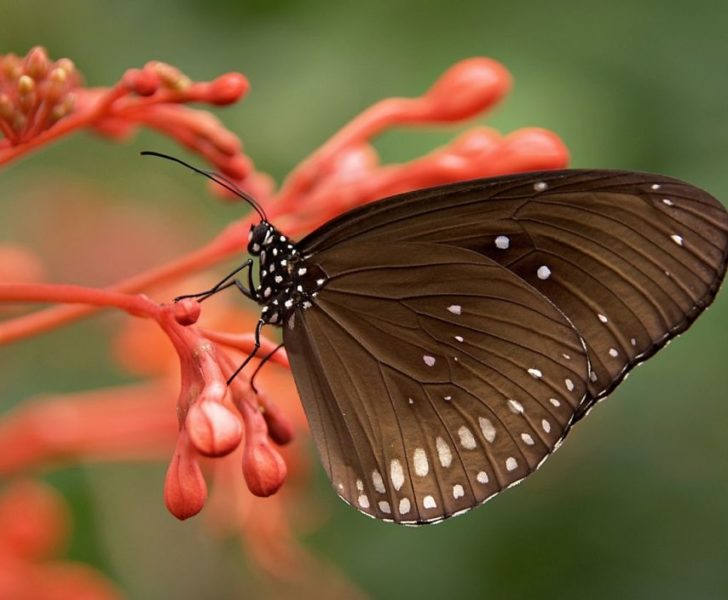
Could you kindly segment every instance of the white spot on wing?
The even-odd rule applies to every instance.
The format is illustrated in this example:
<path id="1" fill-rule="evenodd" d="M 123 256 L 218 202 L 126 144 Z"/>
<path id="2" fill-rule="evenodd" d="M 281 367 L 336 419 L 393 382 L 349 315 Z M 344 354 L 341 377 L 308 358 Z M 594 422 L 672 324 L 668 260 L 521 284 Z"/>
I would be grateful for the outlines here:
<path id="1" fill-rule="evenodd" d="M 508 457 L 506 460 L 505 465 L 507 470 L 510 471 L 514 471 L 518 466 L 517 460 L 513 457 Z"/>
<path id="2" fill-rule="evenodd" d="M 548 188 L 548 184 L 546 182 L 540 181 L 541 182 L 536 182 L 533 187 L 535 191 L 540 192 L 544 191 Z"/>
<path id="3" fill-rule="evenodd" d="M 609 355 L 612 357 L 616 358 L 619 354 L 619 352 L 614 348 L 610 348 L 609 351 Z"/>
<path id="4" fill-rule="evenodd" d="M 604 315 L 600 313 L 598 313 L 597 316 L 599 320 L 603 323 L 607 323 L 608 322 L 608 318 Z"/>
<path id="5" fill-rule="evenodd" d="M 413 464 L 416 475 L 423 477 L 427 475 L 429 471 L 429 465 L 426 453 L 423 448 L 416 448 L 413 455 Z"/>
<path id="6" fill-rule="evenodd" d="M 453 314 L 457 315 L 461 315 L 462 309 L 461 305 L 451 305 L 449 306 L 448 306 L 447 310 Z"/>
<path id="7" fill-rule="evenodd" d="M 493 442 L 496 436 L 496 431 L 491 421 L 484 417 L 479 417 L 479 424 L 483 435 L 486 440 L 491 443 Z"/>
<path id="8" fill-rule="evenodd" d="M 473 450 L 476 446 L 475 438 L 472 433 L 467 427 L 463 425 L 458 429 L 458 433 L 462 447 L 466 449 Z"/>
<path id="9" fill-rule="evenodd" d="M 372 473 L 372 480 L 376 491 L 380 493 L 385 493 L 386 490 L 384 484 L 383 479 L 380 473 L 376 469 Z"/>
<path id="10" fill-rule="evenodd" d="M 681 235 L 674 234 L 670 236 L 671 238 L 677 245 L 682 246 L 684 245 L 684 241 Z"/>
<path id="11" fill-rule="evenodd" d="M 508 405 L 511 411 L 515 413 L 516 414 L 520 414 L 524 413 L 524 408 L 522 404 L 516 400 L 510 399 L 508 401 Z"/>
<path id="12" fill-rule="evenodd" d="M 481 471 L 477 474 L 476 478 L 479 483 L 483 484 L 487 484 L 489 480 L 489 478 L 486 472 L 482 471 Z"/>
<path id="13" fill-rule="evenodd" d="M 527 445 L 534 445 L 534 440 L 530 434 L 526 433 L 522 433 L 520 437 Z"/>
<path id="14" fill-rule="evenodd" d="M 654 190 L 659 190 L 661 186 L 659 185 L 661 184 L 652 184 L 651 189 Z"/>
<path id="15" fill-rule="evenodd" d="M 436 437 L 436 446 L 439 460 L 441 465 L 446 468 L 450 467 L 452 460 L 452 454 L 451 450 L 446 442 L 440 437 Z"/>
<path id="16" fill-rule="evenodd" d="M 369 508 L 370 505 L 368 497 L 364 494 L 363 494 L 359 496 L 358 501 L 359 505 L 363 508 Z"/>
<path id="17" fill-rule="evenodd" d="M 399 513 L 402 514 L 406 514 L 410 511 L 411 507 L 411 504 L 408 498 L 402 498 L 399 503 Z"/>
<path id="18" fill-rule="evenodd" d="M 665 198 L 661 200 L 665 205 L 669 206 L 673 206 L 674 204 L 674 202 L 672 200 Z"/>
<path id="19" fill-rule="evenodd" d="M 528 371 L 529 375 L 530 375 L 534 378 L 538 379 L 542 378 L 543 374 L 542 373 L 539 369 L 533 368 L 529 368 Z"/>
<path id="20" fill-rule="evenodd" d="M 549 398 L 549 402 L 555 407 L 559 407 L 560 406 L 560 402 L 558 399 L 554 398 Z"/>
<path id="21" fill-rule="evenodd" d="M 551 426 L 548 420 L 544 419 L 543 419 L 541 423 L 543 429 L 545 433 L 550 433 L 551 429 Z"/>
<path id="22" fill-rule="evenodd" d="M 429 355 L 423 355 L 423 360 L 425 364 L 429 367 L 430 367 L 434 366 L 436 362 L 435 358 Z"/>
<path id="23" fill-rule="evenodd" d="M 572 380 L 568 378 L 567 377 L 564 381 L 566 387 L 569 392 L 573 391 L 575 386 Z"/>
<path id="24" fill-rule="evenodd" d="M 457 341 L 462 343 L 464 340 L 465 339 L 461 336 L 458 335 L 453 337 Z"/>
<path id="25" fill-rule="evenodd" d="M 510 239 L 506 236 L 503 235 L 496 237 L 495 242 L 496 247 L 499 249 L 503 250 L 508 249 L 510 244 Z"/>
<path id="26" fill-rule="evenodd" d="M 380 501 L 378 504 L 380 511 L 386 514 L 391 514 L 391 508 L 389 502 L 385 501 Z"/>
<path id="27" fill-rule="evenodd" d="M 398 459 L 392 459 L 390 466 L 390 474 L 391 480 L 395 490 L 400 490 L 404 483 L 404 474 L 402 466 Z"/>
<path id="28" fill-rule="evenodd" d="M 455 484 L 453 487 L 453 499 L 457 499 L 464 496 L 464 489 L 462 485 L 460 484 Z"/>
<path id="29" fill-rule="evenodd" d="M 436 501 L 435 500 L 433 496 L 429 495 L 426 495 L 423 500 L 423 504 L 424 508 L 429 509 L 433 509 L 437 507 Z"/>
<path id="30" fill-rule="evenodd" d="M 542 280 L 545 280 L 549 278 L 551 274 L 551 271 L 549 267 L 545 265 L 541 265 L 537 270 L 537 277 Z"/>

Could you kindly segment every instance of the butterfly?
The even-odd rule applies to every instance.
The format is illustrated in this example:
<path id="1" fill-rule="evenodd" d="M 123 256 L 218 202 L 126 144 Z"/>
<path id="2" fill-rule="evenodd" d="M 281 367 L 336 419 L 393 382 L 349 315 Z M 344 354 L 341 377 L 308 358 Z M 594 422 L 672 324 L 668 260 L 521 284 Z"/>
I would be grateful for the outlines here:
<path id="1" fill-rule="evenodd" d="M 252 282 L 252 260 L 248 261 L 248 284 L 237 283 L 238 288 L 263 307 L 257 333 L 266 324 L 281 326 L 292 371 L 323 466 L 338 496 L 369 517 L 411 525 L 433 523 L 466 512 L 533 473 L 561 444 L 571 427 L 626 378 L 628 372 L 689 327 L 715 297 L 726 270 L 728 254 L 728 212 L 707 192 L 670 177 L 625 171 L 560 170 L 467 181 L 398 195 L 353 209 L 328 222 L 295 243 L 264 218 L 251 229 L 247 252 L 258 259 L 258 284 Z"/>

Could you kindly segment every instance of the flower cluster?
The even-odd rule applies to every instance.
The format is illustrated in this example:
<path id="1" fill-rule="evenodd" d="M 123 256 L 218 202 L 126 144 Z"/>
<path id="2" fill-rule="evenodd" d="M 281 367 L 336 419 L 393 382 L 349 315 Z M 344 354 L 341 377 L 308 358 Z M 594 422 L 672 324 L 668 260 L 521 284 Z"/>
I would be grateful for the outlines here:
<path id="1" fill-rule="evenodd" d="M 237 73 L 224 74 L 211 82 L 193 82 L 176 68 L 158 61 L 149 62 L 142 69 L 127 69 L 118 83 L 108 88 L 91 88 L 82 86 L 82 78 L 71 59 L 51 61 L 42 47 L 35 47 L 23 59 L 11 54 L 0 56 L 0 130 L 5 138 L 0 141 L 0 165 L 82 128 L 90 128 L 107 137 L 118 140 L 126 138 L 141 126 L 157 130 L 202 156 L 217 169 L 235 179 L 244 179 L 253 168 L 242 153 L 239 139 L 208 112 L 187 108 L 186 103 L 201 102 L 219 106 L 235 103 L 248 91 L 247 78 Z"/>
<path id="2" fill-rule="evenodd" d="M 50 62 L 42 48 L 35 48 L 23 60 L 11 55 L 0 58 L 0 118 L 5 139 L 0 140 L 0 164 L 81 127 L 89 127 L 113 139 L 126 137 L 139 125 L 159 130 L 200 155 L 215 168 L 253 194 L 279 229 L 292 237 L 313 229 L 345 210 L 394 193 L 466 179 L 565 166 L 569 155 L 559 138 L 547 130 L 527 127 L 504 136 L 486 127 L 474 126 L 445 146 L 406 163 L 382 164 L 371 142 L 392 128 L 446 125 L 472 119 L 495 105 L 509 91 L 511 78 L 502 65 L 487 58 L 474 58 L 458 62 L 418 98 L 387 98 L 366 109 L 294 169 L 278 190 L 243 152 L 241 142 L 208 113 L 183 106 L 187 101 L 229 104 L 241 98 L 248 86 L 243 75 L 228 73 L 209 83 L 194 83 L 171 66 L 156 62 L 128 71 L 112 88 L 84 88 L 70 60 Z M 264 566 L 281 554 L 276 539 L 291 542 L 285 508 L 275 497 L 252 509 L 238 487 L 240 463 L 247 489 L 256 496 L 270 496 L 280 489 L 288 473 L 307 472 L 300 452 L 287 454 L 283 447 L 305 426 L 289 377 L 263 373 L 254 391 L 249 378 L 257 365 L 255 361 L 227 386 L 226 381 L 253 346 L 253 336 L 228 334 L 236 318 L 227 313 L 204 309 L 194 300 L 159 304 L 142 294 L 163 285 L 179 288 L 181 279 L 244 252 L 253 214 L 230 224 L 205 246 L 175 260 L 101 290 L 69 285 L 54 285 L 28 280 L 0 283 L 0 303 L 53 303 L 57 306 L 0 321 L 0 344 L 8 344 L 67 324 L 102 308 L 114 308 L 156 324 L 157 338 L 174 350 L 180 375 L 177 396 L 176 443 L 164 486 L 165 504 L 176 517 L 187 518 L 199 512 L 207 500 L 206 476 L 217 479 L 211 506 L 239 515 L 238 522 L 212 517 L 228 529 L 259 537 L 253 549 Z M 61 396 L 22 406 L 0 418 L 0 474 L 14 474 L 54 460 L 157 458 L 173 443 L 176 428 L 169 418 L 171 362 L 157 368 L 139 370 L 149 377 L 149 384 L 71 396 Z M 118 348 L 148 346 L 148 329 L 139 343 L 137 334 L 122 334 Z M 55 432 L 49 432 L 43 416 L 56 409 Z M 288 366 L 284 351 L 273 356 L 280 367 Z M 4 251 L 29 259 L 22 249 L 11 248 Z M 263 338 L 263 356 L 276 344 Z M 59 418 L 65 435 L 58 436 Z M 266 543 L 270 552 L 259 552 Z"/>

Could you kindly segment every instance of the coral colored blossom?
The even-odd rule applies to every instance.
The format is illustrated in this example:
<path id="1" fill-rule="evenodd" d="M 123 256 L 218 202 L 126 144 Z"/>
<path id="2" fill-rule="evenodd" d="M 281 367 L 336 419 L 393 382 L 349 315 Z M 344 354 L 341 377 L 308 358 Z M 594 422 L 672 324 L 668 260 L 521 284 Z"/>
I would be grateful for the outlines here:
<path id="1" fill-rule="evenodd" d="M 271 573 L 279 559 L 301 564 L 303 553 L 295 544 L 286 511 L 299 503 L 308 469 L 300 446 L 293 453 L 284 447 L 306 428 L 290 377 L 285 374 L 286 354 L 280 350 L 251 386 L 251 377 L 259 362 L 254 359 L 228 386 L 226 382 L 254 346 L 251 333 L 256 317 L 229 302 L 222 311 L 218 301 L 169 303 L 170 296 L 204 288 L 184 288 L 181 280 L 232 257 L 243 258 L 253 215 L 229 225 L 204 246 L 173 261 L 100 290 L 78 286 L 41 284 L 34 280 L 0 284 L 0 302 L 60 304 L 0 322 L 0 344 L 8 344 L 65 325 L 100 308 L 118 308 L 133 317 L 115 341 L 120 366 L 149 380 L 146 385 L 46 398 L 33 405 L 21 405 L 0 419 L 0 474 L 13 474 L 57 460 L 159 459 L 165 451 L 171 457 L 164 486 L 164 501 L 170 512 L 182 520 L 198 513 L 210 498 L 212 513 L 208 518 L 217 527 L 256 540 L 245 545 Z M 41 49 L 35 49 L 24 59 L 6 55 L 0 102 L 5 138 L 0 145 L 0 164 L 75 129 L 89 126 L 116 140 L 142 125 L 158 130 L 203 156 L 210 164 L 256 196 L 273 223 L 288 235 L 302 235 L 343 211 L 394 193 L 473 178 L 565 166 L 569 156 L 559 137 L 548 131 L 531 127 L 504 135 L 483 126 L 470 127 L 444 146 L 403 164 L 383 164 L 373 147 L 373 139 L 392 128 L 448 125 L 472 119 L 493 107 L 510 90 L 511 77 L 502 65 L 485 57 L 465 60 L 448 69 L 421 97 L 384 99 L 364 111 L 299 164 L 276 190 L 269 176 L 256 170 L 238 139 L 210 115 L 181 105 L 192 100 L 220 104 L 237 101 L 248 88 L 243 76 L 229 73 L 210 83 L 194 83 L 171 66 L 156 62 L 128 71 L 112 89 L 84 88 L 70 63 L 62 93 L 46 81 L 62 62 L 51 63 Z M 76 99 L 56 120 L 31 128 L 27 123 L 40 119 L 42 102 L 59 102 L 63 93 Z M 56 408 L 67 435 L 46 431 L 38 414 Z M 276 341 L 263 337 L 259 358 L 274 350 Z M 162 304 L 141 293 L 159 294 L 161 284 L 170 291 Z M 33 79 L 35 102 L 25 101 L 29 87 L 22 77 Z M 237 306 L 244 306 L 244 299 L 228 291 Z M 295 483 L 290 491 L 284 483 L 289 474 Z M 208 480 L 216 484 L 208 494 Z"/>
<path id="2" fill-rule="evenodd" d="M 0 493 L 0 598 L 11 600 L 34 600 L 43 599 L 66 600 L 116 600 L 122 598 L 114 585 L 94 569 L 78 563 L 53 559 L 65 540 L 69 529 L 69 519 L 64 502 L 53 489 L 39 482 L 26 480 L 14 482 Z"/>

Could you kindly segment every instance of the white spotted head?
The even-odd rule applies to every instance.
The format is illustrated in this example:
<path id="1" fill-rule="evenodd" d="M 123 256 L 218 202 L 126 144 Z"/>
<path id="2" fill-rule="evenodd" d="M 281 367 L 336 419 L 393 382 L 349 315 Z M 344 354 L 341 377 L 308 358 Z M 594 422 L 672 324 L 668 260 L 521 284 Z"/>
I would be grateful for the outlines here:
<path id="1" fill-rule="evenodd" d="M 250 255 L 255 256 L 259 256 L 264 247 L 269 243 L 274 234 L 274 226 L 264 220 L 255 225 L 251 225 L 247 250 Z"/>

